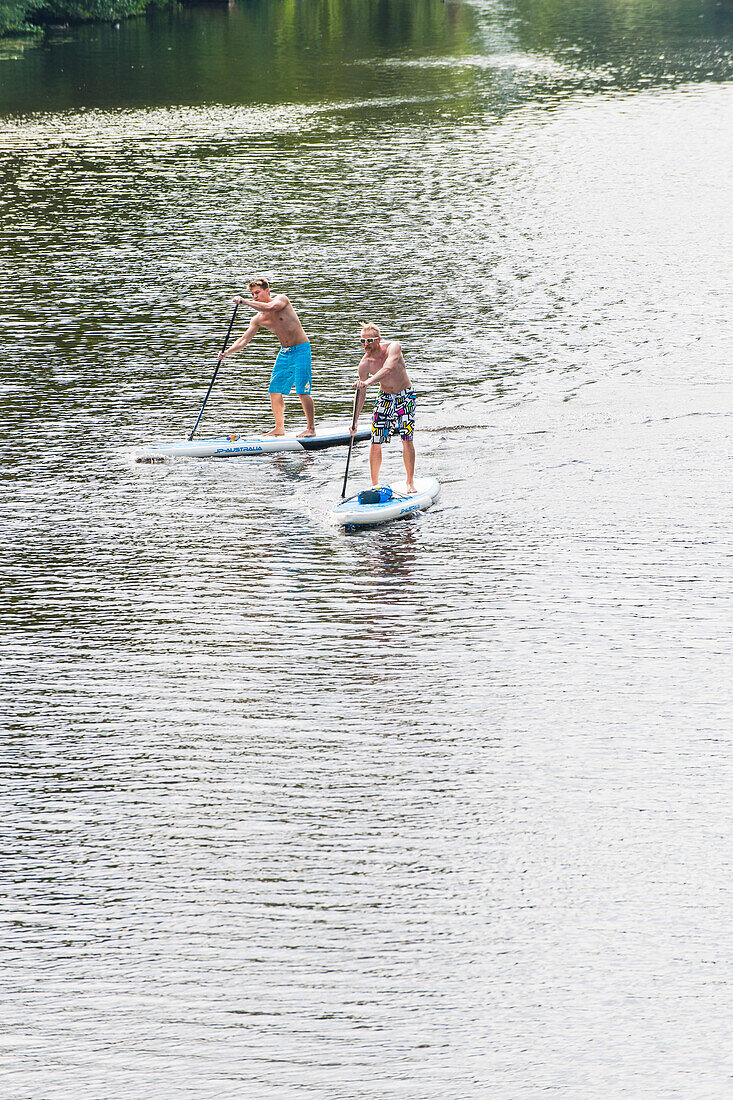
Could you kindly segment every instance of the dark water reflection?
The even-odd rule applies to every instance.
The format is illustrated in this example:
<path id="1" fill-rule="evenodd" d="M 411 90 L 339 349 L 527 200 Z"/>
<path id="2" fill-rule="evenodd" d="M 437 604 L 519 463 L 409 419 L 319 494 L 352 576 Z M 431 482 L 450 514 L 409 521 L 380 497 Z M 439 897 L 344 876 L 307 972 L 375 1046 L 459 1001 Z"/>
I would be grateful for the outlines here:
<path id="1" fill-rule="evenodd" d="M 2 652 L 6 718 L 2 743 L 3 1091 L 10 1097 L 398 1097 L 407 1099 L 726 1095 L 729 879 L 730 547 L 731 48 L 729 8 L 703 3 L 283 3 L 184 11 L 0 47 L 0 186 L 2 493 Z M 441 501 L 419 520 L 345 536 L 327 522 L 343 478 L 344 452 L 247 461 L 134 464 L 135 445 L 186 434 L 196 417 L 229 317 L 229 294 L 251 269 L 266 267 L 295 301 L 313 341 L 318 423 L 341 426 L 349 415 L 358 320 L 367 314 L 402 339 L 419 399 L 418 470 L 441 478 Z M 205 432 L 259 429 L 273 345 L 263 335 L 223 370 L 204 419 Z M 356 450 L 351 485 L 367 477 L 366 451 Z M 400 471 L 398 448 L 385 451 L 385 477 Z"/>
<path id="2" fill-rule="evenodd" d="M 56 110 L 215 104 L 312 104 L 385 95 L 453 96 L 465 101 L 492 91 L 498 101 L 523 99 L 530 85 L 533 100 L 564 87 L 635 87 L 730 79 L 733 17 L 729 4 L 710 0 L 546 0 L 542 3 L 514 0 L 456 3 L 428 0 L 417 5 L 408 0 L 312 0 L 307 5 L 290 0 L 254 0 L 248 3 L 187 8 L 122 23 L 53 31 L 41 40 L 14 40 L 0 45 L 0 112 L 11 114 Z"/>

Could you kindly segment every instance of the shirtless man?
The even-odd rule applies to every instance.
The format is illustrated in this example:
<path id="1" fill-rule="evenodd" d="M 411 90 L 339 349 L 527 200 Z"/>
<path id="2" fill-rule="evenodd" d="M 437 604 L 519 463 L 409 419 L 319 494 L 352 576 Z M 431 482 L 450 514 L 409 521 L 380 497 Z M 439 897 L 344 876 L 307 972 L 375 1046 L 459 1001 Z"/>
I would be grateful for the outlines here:
<path id="1" fill-rule="evenodd" d="M 360 340 L 365 352 L 358 366 L 358 379 L 354 384 L 357 389 L 356 423 L 366 398 L 366 388 L 375 383 L 380 384 L 372 417 L 372 431 L 369 461 L 372 487 L 377 489 L 382 457 L 382 443 L 389 441 L 393 433 L 399 432 L 402 441 L 407 493 L 417 492 L 414 485 L 415 451 L 413 442 L 416 396 L 409 379 L 400 343 L 396 341 L 383 341 L 377 325 L 362 322 Z"/>
<path id="2" fill-rule="evenodd" d="M 281 436 L 285 434 L 284 421 L 285 394 L 289 394 L 294 383 L 306 417 L 306 430 L 297 434 L 299 438 L 315 435 L 314 404 L 311 395 L 311 348 L 308 338 L 288 297 L 284 293 L 271 297 L 269 281 L 263 277 L 255 277 L 248 284 L 252 299 L 236 295 L 232 300 L 256 311 L 246 331 L 219 355 L 219 360 L 242 350 L 262 327 L 275 334 L 281 345 L 272 372 L 269 388 L 270 400 L 276 427 L 266 434 L 270 436 Z"/>

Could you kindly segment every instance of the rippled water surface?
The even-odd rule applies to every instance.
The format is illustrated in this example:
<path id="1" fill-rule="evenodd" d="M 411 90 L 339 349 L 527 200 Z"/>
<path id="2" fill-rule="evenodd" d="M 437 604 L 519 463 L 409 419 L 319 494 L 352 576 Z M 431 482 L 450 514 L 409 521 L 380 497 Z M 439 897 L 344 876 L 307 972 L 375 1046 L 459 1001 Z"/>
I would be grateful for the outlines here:
<path id="1" fill-rule="evenodd" d="M 728 4 L 673 2 L 288 3 L 256 2 L 0 43 L 0 379 L 4 436 L 2 658 L 6 701 L 2 753 L 3 1052 L 0 1093 L 11 1100 L 186 1098 L 472 1100 L 487 1098 L 723 1097 L 730 1094 L 730 848 L 731 384 L 733 25 Z M 350 535 L 328 523 L 344 474 L 345 451 L 140 466 L 135 447 L 187 435 L 199 411 L 230 317 L 230 294 L 262 268 L 293 299 L 312 341 L 318 427 L 348 423 L 360 318 L 401 339 L 418 397 L 417 472 L 441 479 L 440 501 L 420 518 Z M 203 435 L 269 427 L 266 388 L 276 343 L 264 334 L 222 369 L 202 422 Z M 352 457 L 351 488 L 367 484 L 367 448 Z M 384 448 L 384 479 L 401 474 L 400 447 Z M 288 426 L 301 424 L 297 399 L 289 399 Z"/>

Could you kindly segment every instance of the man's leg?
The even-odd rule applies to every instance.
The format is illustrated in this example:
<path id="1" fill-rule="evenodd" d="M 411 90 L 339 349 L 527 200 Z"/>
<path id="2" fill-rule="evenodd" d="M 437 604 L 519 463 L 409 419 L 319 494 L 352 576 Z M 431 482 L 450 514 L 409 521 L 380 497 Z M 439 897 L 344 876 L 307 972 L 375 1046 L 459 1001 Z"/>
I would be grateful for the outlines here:
<path id="1" fill-rule="evenodd" d="M 298 433 L 298 438 L 301 438 L 315 435 L 314 408 L 314 403 L 311 397 L 306 394 L 300 394 L 299 397 L 305 414 L 307 427 L 305 431 Z"/>
<path id="2" fill-rule="evenodd" d="M 414 444 L 411 438 L 403 439 L 403 457 L 406 473 L 406 485 L 408 493 L 412 493 L 416 491 L 414 484 L 415 454 Z"/>
<path id="3" fill-rule="evenodd" d="M 295 388 L 302 405 L 306 420 L 306 430 L 297 434 L 299 438 L 315 436 L 314 404 L 311 396 L 311 387 L 312 383 L 311 370 L 312 361 L 310 344 L 306 343 L 293 349 L 291 353 L 294 359 L 294 370 Z"/>
<path id="4" fill-rule="evenodd" d="M 285 395 L 291 392 L 294 379 L 294 372 L 291 354 L 284 349 L 280 350 L 274 363 L 268 391 L 275 424 L 274 429 L 267 433 L 268 436 L 281 436 L 285 434 L 284 418 L 285 402 Z"/>
<path id="5" fill-rule="evenodd" d="M 370 453 L 369 458 L 372 487 L 376 488 L 378 484 L 379 470 L 380 472 L 382 457 L 382 445 L 372 442 L 370 449 Z"/>
<path id="6" fill-rule="evenodd" d="M 284 405 L 285 407 L 284 395 L 280 393 L 270 393 L 270 398 L 271 406 L 275 422 L 275 428 L 266 434 L 269 436 L 280 436 L 284 435 Z"/>

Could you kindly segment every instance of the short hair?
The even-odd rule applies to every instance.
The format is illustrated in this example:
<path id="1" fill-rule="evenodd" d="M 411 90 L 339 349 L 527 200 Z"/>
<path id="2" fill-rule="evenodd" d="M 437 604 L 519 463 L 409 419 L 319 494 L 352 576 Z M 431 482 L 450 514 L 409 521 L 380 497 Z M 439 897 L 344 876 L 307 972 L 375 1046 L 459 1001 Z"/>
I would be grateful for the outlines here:
<path id="1" fill-rule="evenodd" d="M 269 280 L 263 276 L 255 276 L 248 281 L 248 285 L 249 289 L 255 286 L 259 286 L 265 289 L 269 289 L 270 285 Z"/>
<path id="2" fill-rule="evenodd" d="M 375 323 L 371 322 L 359 321 L 362 334 L 367 330 L 375 332 L 377 336 L 381 338 L 381 333 L 379 327 Z"/>

